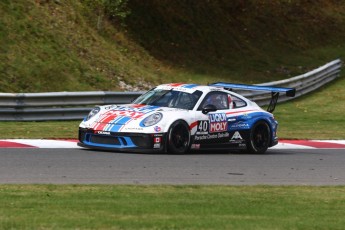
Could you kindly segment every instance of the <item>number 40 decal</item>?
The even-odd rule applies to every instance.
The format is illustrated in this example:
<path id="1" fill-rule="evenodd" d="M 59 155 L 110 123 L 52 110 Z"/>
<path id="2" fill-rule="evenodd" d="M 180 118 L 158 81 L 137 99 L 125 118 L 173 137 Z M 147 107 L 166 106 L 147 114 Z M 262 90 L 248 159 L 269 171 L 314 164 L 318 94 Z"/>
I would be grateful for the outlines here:
<path id="1" fill-rule="evenodd" d="M 208 121 L 204 120 L 205 121 L 199 121 L 198 130 L 198 131 L 203 132 L 207 132 L 208 130 Z"/>

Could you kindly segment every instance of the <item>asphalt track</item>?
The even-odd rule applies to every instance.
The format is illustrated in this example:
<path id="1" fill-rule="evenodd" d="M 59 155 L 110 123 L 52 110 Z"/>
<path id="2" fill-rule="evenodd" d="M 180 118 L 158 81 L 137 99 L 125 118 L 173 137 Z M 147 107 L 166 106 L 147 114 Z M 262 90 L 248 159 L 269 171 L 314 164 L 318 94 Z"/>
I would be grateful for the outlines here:
<path id="1" fill-rule="evenodd" d="M 193 152 L 186 155 L 142 154 L 96 151 L 77 148 L 0 148 L 0 184 L 7 184 L 37 184 L 159 184 L 212 184 L 245 185 L 267 184 L 272 185 L 345 185 L 345 149 L 283 149 L 271 149 L 264 155 L 252 155 L 236 153 L 229 153 Z"/>

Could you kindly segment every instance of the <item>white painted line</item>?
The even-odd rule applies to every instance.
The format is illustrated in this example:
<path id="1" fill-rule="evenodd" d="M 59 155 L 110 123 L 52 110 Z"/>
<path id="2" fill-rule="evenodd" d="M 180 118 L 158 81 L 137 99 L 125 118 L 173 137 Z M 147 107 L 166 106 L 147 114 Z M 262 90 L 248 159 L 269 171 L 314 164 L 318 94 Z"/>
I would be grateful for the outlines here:
<path id="1" fill-rule="evenodd" d="M 286 143 L 278 143 L 278 144 L 268 149 L 315 149 L 315 147 L 305 146 L 306 145 L 301 145 Z"/>
<path id="2" fill-rule="evenodd" d="M 17 143 L 34 146 L 34 147 L 41 148 L 79 148 L 81 147 L 77 146 L 77 142 L 72 140 L 71 141 L 61 140 L 57 140 L 39 139 L 6 139 L 1 141 L 7 141 Z"/>

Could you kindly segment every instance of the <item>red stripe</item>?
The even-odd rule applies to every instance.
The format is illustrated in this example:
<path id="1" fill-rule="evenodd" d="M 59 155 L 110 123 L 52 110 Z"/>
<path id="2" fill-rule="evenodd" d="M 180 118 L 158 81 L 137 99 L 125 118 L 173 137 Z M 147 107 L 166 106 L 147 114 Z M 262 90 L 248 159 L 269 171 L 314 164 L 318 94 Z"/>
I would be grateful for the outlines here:
<path id="1" fill-rule="evenodd" d="M 130 106 L 133 108 L 140 108 L 145 106 L 147 105 L 141 104 L 134 104 Z"/>
<path id="2" fill-rule="evenodd" d="M 197 126 L 198 121 L 197 123 L 197 121 L 190 124 L 190 130 L 194 128 L 196 126 Z"/>
<path id="3" fill-rule="evenodd" d="M 299 145 L 312 147 L 317 148 L 345 148 L 345 145 L 343 144 L 327 142 L 323 142 L 307 140 L 281 140 L 278 142 L 285 143 Z"/>
<path id="4" fill-rule="evenodd" d="M 248 112 L 257 111 L 255 110 L 244 110 L 240 111 L 233 111 L 225 113 L 228 115 L 230 114 L 234 114 Z"/>
<path id="5" fill-rule="evenodd" d="M 0 141 L 0 147 L 3 148 L 37 148 L 37 147 L 29 145 L 18 143 L 7 141 Z"/>
<path id="6" fill-rule="evenodd" d="M 184 85 L 184 83 L 172 83 L 167 85 L 170 85 L 168 86 L 174 87 L 178 87 L 182 85 Z"/>

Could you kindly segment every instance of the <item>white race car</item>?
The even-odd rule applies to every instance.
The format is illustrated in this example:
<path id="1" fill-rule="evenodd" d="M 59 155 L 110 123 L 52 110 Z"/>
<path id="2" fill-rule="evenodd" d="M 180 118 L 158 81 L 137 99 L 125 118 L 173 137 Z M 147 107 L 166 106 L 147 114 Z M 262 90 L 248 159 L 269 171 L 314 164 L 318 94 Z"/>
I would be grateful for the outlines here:
<path id="1" fill-rule="evenodd" d="M 108 105 L 95 107 L 81 123 L 79 127 L 79 145 L 87 148 L 120 151 L 143 152 L 167 152 L 175 154 L 183 154 L 192 149 L 197 150 L 245 150 L 249 153 L 263 154 L 270 147 L 278 143 L 277 131 L 278 123 L 274 118 L 272 114 L 280 92 L 284 92 L 288 96 L 295 96 L 295 89 L 291 88 L 271 87 L 218 82 L 207 86 L 195 84 L 184 84 L 176 83 L 159 85 L 140 96 L 131 104 L 119 105 Z M 272 98 L 269 112 L 265 111 L 255 103 L 236 93 L 231 91 L 233 89 L 260 90 L 272 92 Z"/>

